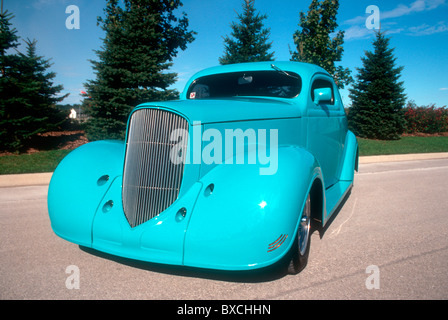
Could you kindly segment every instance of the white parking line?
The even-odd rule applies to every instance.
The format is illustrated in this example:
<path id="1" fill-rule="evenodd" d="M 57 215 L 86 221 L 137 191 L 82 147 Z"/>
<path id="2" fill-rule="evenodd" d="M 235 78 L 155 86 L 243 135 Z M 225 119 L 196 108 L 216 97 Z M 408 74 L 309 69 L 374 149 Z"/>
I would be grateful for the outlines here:
<path id="1" fill-rule="evenodd" d="M 329 239 L 330 238 L 336 237 L 339 234 L 342 229 L 343 225 L 351 219 L 355 211 L 355 209 L 358 198 L 355 198 L 352 210 L 350 215 L 346 220 L 341 223 L 337 229 L 333 230 L 333 232 L 329 235 Z"/>

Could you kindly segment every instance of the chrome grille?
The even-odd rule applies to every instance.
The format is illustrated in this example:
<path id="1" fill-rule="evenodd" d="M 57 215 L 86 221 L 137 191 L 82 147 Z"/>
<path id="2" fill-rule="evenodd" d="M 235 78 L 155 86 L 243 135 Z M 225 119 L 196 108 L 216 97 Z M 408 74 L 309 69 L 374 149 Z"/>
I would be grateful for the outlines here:
<path id="1" fill-rule="evenodd" d="M 161 109 L 139 109 L 132 114 L 130 121 L 126 146 L 126 153 L 123 177 L 123 189 L 122 193 L 123 207 L 126 217 L 131 227 L 137 226 L 149 220 L 158 215 L 172 204 L 178 197 L 183 175 L 184 161 L 172 162 L 170 156 L 174 149 L 183 151 L 183 154 L 177 156 L 185 158 L 188 135 L 188 122 L 179 115 Z M 181 129 L 182 136 L 176 135 L 176 141 L 170 141 L 170 136 L 175 129 Z"/>

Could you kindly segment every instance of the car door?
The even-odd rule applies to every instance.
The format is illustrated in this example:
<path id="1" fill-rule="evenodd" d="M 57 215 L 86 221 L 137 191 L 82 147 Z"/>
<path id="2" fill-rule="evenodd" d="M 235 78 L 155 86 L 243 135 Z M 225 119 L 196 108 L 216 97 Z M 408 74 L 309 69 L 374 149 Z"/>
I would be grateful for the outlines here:
<path id="1" fill-rule="evenodd" d="M 347 122 L 339 92 L 333 80 L 327 76 L 322 74 L 318 74 L 313 77 L 308 94 L 308 121 L 307 148 L 312 152 L 319 162 L 324 177 L 325 187 L 327 188 L 337 183 L 339 176 L 341 166 L 340 162 L 342 157 L 347 127 Z M 320 89 L 326 89 L 332 93 L 328 100 L 323 100 L 316 102 L 315 92 Z"/>

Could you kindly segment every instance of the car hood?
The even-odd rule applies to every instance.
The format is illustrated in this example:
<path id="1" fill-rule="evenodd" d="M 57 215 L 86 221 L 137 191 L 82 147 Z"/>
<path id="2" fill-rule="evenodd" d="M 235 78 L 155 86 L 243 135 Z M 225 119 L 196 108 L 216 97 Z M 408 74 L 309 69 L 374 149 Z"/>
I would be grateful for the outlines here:
<path id="1" fill-rule="evenodd" d="M 227 122 L 287 118 L 296 118 L 301 116 L 301 110 L 298 104 L 284 99 L 254 98 L 248 98 L 239 97 L 230 99 L 214 100 L 184 100 L 160 102 L 146 103 L 138 106 L 138 108 L 161 108 L 170 110 L 182 114 L 191 123 L 200 121 L 201 124 Z"/>

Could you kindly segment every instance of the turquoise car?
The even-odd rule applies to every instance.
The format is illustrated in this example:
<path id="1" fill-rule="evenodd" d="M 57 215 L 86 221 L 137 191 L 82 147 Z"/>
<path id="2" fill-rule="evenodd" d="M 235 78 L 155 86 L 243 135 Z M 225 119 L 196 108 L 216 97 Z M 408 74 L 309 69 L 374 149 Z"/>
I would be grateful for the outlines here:
<path id="1" fill-rule="evenodd" d="M 297 273 L 306 266 L 310 248 L 310 225 L 324 226 L 351 189 L 358 163 L 358 147 L 356 137 L 349 131 L 342 101 L 334 81 L 326 71 L 314 65 L 295 62 L 260 62 L 220 66 L 204 70 L 194 75 L 177 101 L 150 102 L 139 105 L 130 114 L 125 141 L 103 141 L 91 142 L 76 149 L 63 159 L 53 174 L 48 191 L 48 207 L 52 228 L 58 236 L 76 244 L 118 256 L 155 263 L 224 270 L 251 270 L 286 262 L 290 272 Z"/>

